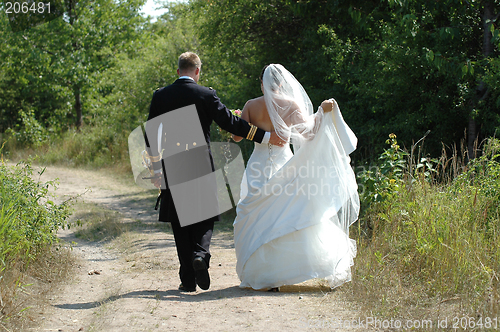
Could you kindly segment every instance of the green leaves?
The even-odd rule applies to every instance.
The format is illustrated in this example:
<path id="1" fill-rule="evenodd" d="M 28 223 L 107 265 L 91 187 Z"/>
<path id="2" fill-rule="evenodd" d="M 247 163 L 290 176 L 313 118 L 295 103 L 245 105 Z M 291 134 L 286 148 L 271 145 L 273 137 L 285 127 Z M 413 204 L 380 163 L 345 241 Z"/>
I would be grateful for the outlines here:
<path id="1" fill-rule="evenodd" d="M 500 38 L 495 20 L 490 20 L 487 27 L 496 48 L 486 60 L 482 51 L 484 2 L 468 2 L 452 0 L 424 2 L 414 0 L 364 1 L 345 0 L 325 1 L 192 0 L 188 3 L 170 4 L 168 12 L 154 24 L 148 24 L 137 14 L 142 0 L 120 1 L 103 0 L 67 1 L 68 13 L 65 17 L 17 36 L 0 30 L 0 38 L 4 45 L 0 53 L 0 121 L 1 131 L 23 124 L 19 112 L 33 111 L 33 118 L 43 127 L 52 126 L 55 133 L 72 125 L 78 107 L 86 123 L 112 125 L 115 132 L 124 132 L 144 119 L 153 90 L 175 80 L 176 59 L 182 51 L 191 50 L 199 53 L 204 64 L 200 84 L 213 87 L 230 108 L 242 108 L 246 101 L 261 94 L 258 76 L 264 64 L 281 63 L 298 78 L 317 107 L 323 99 L 334 97 L 341 106 L 344 117 L 357 134 L 361 144 L 354 158 L 376 158 L 384 149 L 382 138 L 392 131 L 399 132 L 399 140 L 407 145 L 424 131 L 433 130 L 427 146 L 430 152 L 440 153 L 441 142 L 447 145 L 460 142 L 472 108 L 477 110 L 476 120 L 485 136 L 493 134 L 500 124 L 497 110 L 500 106 L 500 67 L 497 54 Z M 483 82 L 486 90 L 478 97 L 478 82 Z M 0 18 L 3 27 L 8 27 L 8 20 Z M 496 4 L 493 11 L 500 11 Z"/>
<path id="2" fill-rule="evenodd" d="M 464 77 L 468 75 L 468 74 L 472 76 L 474 75 L 474 69 L 473 64 L 470 60 L 466 60 L 466 61 L 462 68 L 462 77 Z"/>
<path id="3" fill-rule="evenodd" d="M 21 34 L 7 33 L 0 33 L 4 40 L 10 47 L 2 58 L 9 58 L 9 66 L 0 66 L 0 72 L 12 73 L 11 78 L 18 77 L 16 98 L 34 112 L 35 118 L 41 122 L 52 122 L 48 119 L 59 113 L 58 121 L 64 125 L 68 120 L 67 114 L 75 112 L 80 117 L 87 105 L 86 100 L 87 92 L 100 74 L 113 66 L 117 52 L 136 50 L 131 48 L 130 41 L 142 39 L 139 27 L 145 20 L 139 15 L 139 8 L 145 1 L 137 0 L 118 2 L 110 0 L 85 1 L 65 0 L 65 15 L 46 24 L 28 29 Z M 0 97 L 5 89 L 0 79 Z M 0 100 L 0 112 L 5 112 L 2 106 Z M 18 106 L 13 113 L 22 108 Z M 76 118 L 76 124 L 81 119 Z"/>
<path id="4" fill-rule="evenodd" d="M 21 163 L 14 167 L 9 167 L 2 163 L 0 167 L 0 261 L 0 271 L 4 267 L 9 268 L 11 262 L 18 260 L 23 264 L 27 264 L 42 247 L 52 244 L 56 239 L 56 233 L 59 228 L 65 226 L 70 213 L 70 207 L 66 204 L 57 205 L 49 199 L 50 195 L 48 191 L 49 186 L 55 186 L 54 180 L 44 183 L 37 182 L 32 179 L 33 171 L 30 163 Z"/>
<path id="5" fill-rule="evenodd" d="M 427 58 L 430 62 L 434 61 L 435 55 L 434 57 L 434 52 L 432 50 L 428 50 L 427 55 L 426 53 Z"/>
<path id="6" fill-rule="evenodd" d="M 396 139 L 396 135 L 391 133 L 385 142 L 391 146 L 387 149 L 379 156 L 378 164 L 363 170 L 357 174 L 361 194 L 360 197 L 365 209 L 373 203 L 382 202 L 390 199 L 400 191 L 404 186 L 404 178 L 405 173 L 408 169 L 408 158 L 409 154 L 401 149 Z"/>

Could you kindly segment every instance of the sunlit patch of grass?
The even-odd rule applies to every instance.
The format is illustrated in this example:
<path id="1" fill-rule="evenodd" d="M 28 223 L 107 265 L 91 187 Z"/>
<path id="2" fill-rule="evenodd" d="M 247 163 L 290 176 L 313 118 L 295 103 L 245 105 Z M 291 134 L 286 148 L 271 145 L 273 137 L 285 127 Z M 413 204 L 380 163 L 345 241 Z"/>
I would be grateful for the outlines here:
<path id="1" fill-rule="evenodd" d="M 73 221 L 77 226 L 77 230 L 74 232 L 76 237 L 87 241 L 96 242 L 108 242 L 119 237 L 123 234 L 129 232 L 134 226 L 134 222 L 123 222 L 123 216 L 118 212 L 104 208 L 96 204 L 86 203 L 77 203 L 75 206 L 75 212 L 72 217 Z"/>

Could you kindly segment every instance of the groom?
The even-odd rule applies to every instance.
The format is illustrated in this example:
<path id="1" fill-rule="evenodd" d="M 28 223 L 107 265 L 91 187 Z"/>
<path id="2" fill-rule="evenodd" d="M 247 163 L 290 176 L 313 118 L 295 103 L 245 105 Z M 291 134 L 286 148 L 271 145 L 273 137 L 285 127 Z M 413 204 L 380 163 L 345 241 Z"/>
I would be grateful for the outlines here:
<path id="1" fill-rule="evenodd" d="M 193 180 L 201 179 L 215 171 L 209 146 L 210 140 L 210 126 L 213 120 L 224 130 L 259 143 L 269 143 L 275 145 L 285 144 L 275 133 L 266 132 L 233 115 L 220 101 L 215 90 L 198 85 L 201 67 L 201 61 L 196 53 L 186 52 L 179 56 L 177 73 L 180 77 L 173 84 L 157 90 L 153 95 L 146 130 L 146 140 L 157 179 L 150 180 L 161 190 L 161 199 L 159 220 L 171 223 L 180 264 L 179 274 L 181 281 L 179 291 L 196 292 L 196 284 L 205 291 L 210 287 L 210 280 L 208 272 L 210 257 L 209 248 L 215 221 L 219 221 L 218 211 L 206 219 L 192 220 L 182 223 L 179 216 L 207 216 L 206 209 L 207 205 L 217 205 L 217 189 L 203 191 L 203 201 L 189 205 L 187 215 L 184 205 L 181 212 L 180 205 L 192 202 L 190 196 L 199 198 L 200 194 L 195 185 L 191 191 L 184 185 L 181 200 L 175 191 L 184 183 L 193 183 Z"/>

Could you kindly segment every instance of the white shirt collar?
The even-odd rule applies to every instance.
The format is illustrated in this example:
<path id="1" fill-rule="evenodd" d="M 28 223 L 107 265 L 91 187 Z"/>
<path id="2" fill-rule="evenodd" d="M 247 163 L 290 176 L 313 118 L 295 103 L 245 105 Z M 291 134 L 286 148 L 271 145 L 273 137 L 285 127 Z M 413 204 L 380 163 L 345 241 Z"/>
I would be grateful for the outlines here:
<path id="1" fill-rule="evenodd" d="M 188 76 L 182 76 L 178 78 L 181 79 L 190 79 L 194 81 L 194 79 L 192 77 Z"/>

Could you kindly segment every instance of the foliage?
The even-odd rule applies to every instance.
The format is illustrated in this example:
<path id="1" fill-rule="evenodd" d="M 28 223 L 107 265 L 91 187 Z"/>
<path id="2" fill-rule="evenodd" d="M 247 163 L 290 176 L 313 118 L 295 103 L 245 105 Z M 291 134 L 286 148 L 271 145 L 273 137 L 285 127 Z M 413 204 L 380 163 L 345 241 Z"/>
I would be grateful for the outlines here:
<path id="1" fill-rule="evenodd" d="M 15 130 L 9 129 L 6 132 L 7 135 L 12 137 L 23 146 L 28 147 L 35 146 L 33 147 L 38 147 L 48 140 L 48 133 L 46 129 L 37 121 L 32 110 L 25 112 L 21 110 L 19 114 L 21 118 L 21 125 L 16 125 Z"/>
<path id="2" fill-rule="evenodd" d="M 0 304 L 0 322 L 4 319 L 4 305 L 10 303 L 20 280 L 10 278 L 14 269 L 23 269 L 41 253 L 45 252 L 50 245 L 57 241 L 56 233 L 59 228 L 66 226 L 70 211 L 69 203 L 57 204 L 52 201 L 48 188 L 57 186 L 55 181 L 41 182 L 34 180 L 35 175 L 30 163 L 21 163 L 14 167 L 6 166 L 3 161 L 0 167 L 0 293 L 0 299 L 4 299 Z M 38 173 L 43 174 L 43 170 Z M 16 283 L 11 286 L 11 282 Z"/>
<path id="3" fill-rule="evenodd" d="M 500 268 L 500 251 L 497 244 L 500 239 L 500 207 L 498 203 L 500 198 L 500 140 L 491 138 L 484 146 L 484 155 L 470 162 L 465 172 L 447 184 L 427 181 L 422 177 L 416 177 L 414 181 L 401 182 L 399 187 L 390 188 L 392 195 L 387 195 L 385 200 L 373 204 L 364 213 L 363 218 L 371 221 L 371 234 L 367 236 L 358 235 L 358 256 L 354 268 L 356 277 L 352 284 L 357 295 L 370 300 L 367 304 L 373 312 L 389 317 L 403 313 L 398 311 L 400 307 L 412 308 L 409 314 L 414 316 L 433 312 L 433 319 L 445 316 L 450 312 L 457 313 L 461 306 L 464 315 L 496 316 L 500 312 L 499 283 L 497 272 Z M 458 304 L 448 311 L 440 304 L 453 298 Z M 411 179 L 408 162 L 404 167 L 403 178 Z"/>
<path id="4" fill-rule="evenodd" d="M 143 0 L 111 2 L 107 0 L 77 2 L 68 0 L 66 17 L 16 34 L 10 31 L 6 17 L 0 17 L 0 39 L 5 46 L 0 51 L 3 62 L 0 66 L 0 133 L 21 124 L 20 112 L 33 112 L 35 120 L 59 137 L 75 121 L 75 112 L 82 115 L 81 121 L 91 126 L 102 126 L 122 135 L 144 122 L 153 90 L 175 80 L 176 58 L 182 51 L 191 50 L 199 53 L 204 64 L 199 84 L 214 87 L 224 103 L 233 108 L 241 108 L 247 100 L 260 95 L 259 73 L 265 63 L 281 63 L 291 71 L 303 85 L 316 106 L 325 98 L 334 97 L 341 106 L 344 117 L 359 138 L 359 146 L 352 158 L 357 161 L 375 158 L 384 148 L 381 138 L 395 131 L 403 148 L 430 129 L 427 150 L 432 154 L 439 154 L 441 143 L 452 146 L 460 141 L 466 128 L 480 127 L 481 138 L 493 135 L 500 125 L 498 113 L 500 102 L 498 52 L 499 41 L 496 18 L 485 19 L 488 10 L 498 14 L 500 7 L 491 1 L 462 3 L 452 0 L 429 3 L 414 1 L 366 1 L 361 3 L 350 0 L 322 1 L 273 0 L 264 2 L 255 0 L 221 1 L 193 0 L 188 3 L 167 3 L 168 12 L 153 24 L 137 15 Z M 252 144 L 240 143 L 247 156 Z M 490 39 L 490 50 L 486 53 L 482 41 Z"/>
<path id="5" fill-rule="evenodd" d="M 117 52 L 133 53 L 140 46 L 141 36 L 137 27 L 143 20 L 137 12 L 143 0 L 123 1 L 116 2 L 109 0 L 87 1 L 65 0 L 65 15 L 48 23 L 15 33 L 10 31 L 4 19 L 2 23 L 5 29 L 0 35 L 0 40 L 7 45 L 1 57 L 6 60 L 0 67 L 0 75 L 5 83 L 10 82 L 16 84 L 21 91 L 9 94 L 15 99 L 8 102 L 23 110 L 23 104 L 34 110 L 37 118 L 46 121 L 54 116 L 53 110 L 58 108 L 56 123 L 68 124 L 68 116 L 73 113 L 77 128 L 82 124 L 82 107 L 86 109 L 85 97 L 92 89 L 91 85 L 99 79 L 102 72 L 113 66 Z"/>
<path id="6" fill-rule="evenodd" d="M 212 128 L 216 130 L 220 136 L 220 141 L 225 141 L 230 142 L 232 137 L 231 133 L 228 132 L 216 126 L 218 128 Z M 234 110 L 230 110 L 232 114 L 236 116 L 241 117 L 242 112 L 238 109 Z"/>
<path id="7" fill-rule="evenodd" d="M 209 67 L 208 71 L 217 89 L 221 77 L 227 84 L 222 96 L 241 104 L 260 93 L 257 77 L 262 66 L 267 63 L 278 62 L 288 68 L 304 86 L 316 106 L 325 98 L 335 97 L 341 106 L 344 116 L 359 138 L 360 145 L 353 159 L 375 158 L 382 149 L 379 138 L 395 131 L 400 132 L 399 139 L 407 145 L 430 129 L 432 134 L 427 139 L 429 152 L 437 154 L 442 141 L 447 145 L 459 142 L 467 128 L 473 105 L 476 122 L 481 128 L 483 137 L 493 134 L 498 125 L 498 108 L 492 101 L 496 101 L 498 93 L 493 77 L 498 78 L 498 72 L 490 69 L 498 54 L 498 38 L 494 39 L 495 51 L 485 60 L 481 41 L 484 31 L 483 12 L 490 1 L 469 3 L 449 1 L 422 4 L 418 1 L 366 1 L 362 3 L 348 0 L 334 1 L 268 1 L 264 3 L 251 0 L 227 1 L 213 1 L 200 0 L 192 2 L 193 9 L 203 18 L 198 21 L 201 41 Z M 488 93 L 482 101 L 477 102 L 478 81 L 486 82 Z M 496 31 L 492 20 L 487 23 L 490 30 Z M 497 13 L 500 9 L 496 3 L 491 10 Z M 485 71 L 491 74 L 487 81 L 484 75 Z"/>
<path id="8" fill-rule="evenodd" d="M 103 74 L 100 81 L 94 87 L 90 109 L 93 119 L 87 119 L 91 124 L 98 125 L 112 126 L 115 131 L 129 131 L 146 121 L 150 102 L 154 91 L 173 82 L 177 77 L 176 73 L 178 56 L 186 50 L 196 48 L 196 41 L 192 26 L 189 22 L 190 18 L 183 5 L 170 5 L 170 13 L 171 17 L 167 20 L 160 19 L 152 25 L 147 27 L 148 36 L 134 53 L 122 53 L 117 55 L 115 65 Z M 185 20 L 178 19 L 182 15 Z"/>
<path id="9" fill-rule="evenodd" d="M 0 167 L 0 177 L 2 185 L 0 190 L 1 216 L 1 225 L 0 232 L 2 239 L 0 246 L 0 261 L 3 268 L 9 265 L 21 255 L 29 260 L 36 256 L 38 250 L 45 245 L 53 243 L 56 239 L 55 235 L 58 229 L 65 226 L 70 211 L 68 203 L 57 204 L 52 201 L 49 192 L 49 187 L 55 187 L 56 181 L 38 182 L 33 179 L 34 173 L 30 163 L 22 163 L 12 168 L 2 163 Z M 43 169 L 39 174 L 43 174 Z"/>
<path id="10" fill-rule="evenodd" d="M 55 164 L 61 164 L 69 166 L 88 167 L 92 167 L 96 168 L 103 167 L 114 167 L 119 170 L 120 165 L 128 165 L 127 142 L 126 136 L 122 133 L 118 133 L 100 126 L 97 127 L 85 127 L 79 132 L 72 130 L 66 132 L 61 137 L 47 143 L 37 151 L 40 153 L 40 161 L 44 163 Z"/>
<path id="11" fill-rule="evenodd" d="M 397 142 L 395 134 L 391 133 L 386 143 L 390 145 L 390 148 L 385 150 L 379 157 L 380 165 L 373 167 L 369 167 L 357 173 L 358 183 L 361 194 L 360 200 L 368 207 L 372 202 L 381 202 L 398 194 L 400 188 L 403 184 L 403 176 L 407 166 L 407 158 L 409 154 L 401 149 Z"/>
<path id="12" fill-rule="evenodd" d="M 0 49 L 0 93 L 0 132 L 4 132 L 9 128 L 14 129 L 16 125 L 21 125 L 20 111 L 27 113 L 33 111 L 34 117 L 39 123 L 45 127 L 63 128 L 69 108 L 66 104 L 69 92 L 63 87 L 45 74 L 50 64 L 48 58 L 32 47 L 23 37 L 21 32 L 16 34 L 11 32 L 5 15 L 0 15 L 0 41 L 3 45 Z"/>
<path id="13" fill-rule="evenodd" d="M 144 25 L 141 30 L 128 31 L 135 27 L 131 24 L 116 37 L 113 31 L 106 30 L 95 33 L 106 33 L 106 38 L 112 38 L 121 43 L 120 47 L 101 49 L 99 54 L 94 55 L 99 58 L 100 64 L 94 58 L 89 58 L 82 53 L 81 61 L 91 61 L 93 67 L 83 66 L 83 73 L 87 79 L 81 93 L 82 105 L 84 112 L 83 120 L 88 125 L 77 131 L 67 126 L 73 121 L 69 117 L 73 112 L 73 93 L 65 88 L 65 104 L 61 112 L 57 111 L 53 116 L 58 116 L 57 120 L 46 119 L 39 107 L 33 108 L 34 118 L 42 125 L 49 128 L 50 138 L 35 151 L 47 162 L 74 165 L 90 165 L 96 167 L 113 165 L 117 162 L 127 165 L 127 137 L 132 130 L 146 120 L 153 91 L 172 82 L 177 78 L 176 69 L 178 55 L 187 49 L 196 48 L 196 39 L 193 33 L 193 26 L 184 5 L 171 4 L 168 16 L 161 18 L 153 24 Z M 117 10 L 105 23 L 115 26 L 124 23 L 130 15 L 134 24 L 136 14 L 124 14 Z M 59 86 L 64 78 L 55 70 L 62 64 L 53 64 L 45 77 L 50 74 L 50 79 L 54 80 L 52 87 Z M 10 133 L 18 137 L 23 137 L 23 124 L 10 121 Z M 132 2 L 130 6 L 121 10 L 134 11 L 140 2 Z M 35 48 L 32 52 L 37 52 L 42 56 L 50 56 L 43 51 Z M 81 22 L 83 28 L 92 15 Z M 30 31 L 33 38 L 41 32 Z M 87 45 L 88 50 L 99 45 Z M 38 29 L 52 29 L 49 25 Z M 53 40 L 51 45 L 55 47 L 57 41 Z M 181 15 L 186 20 L 177 20 Z M 123 39 L 129 32 L 129 39 Z M 50 22 L 55 25 L 64 23 Z M 14 58 L 10 64 L 15 65 Z M 104 50 L 110 51 L 103 55 Z M 119 20 L 113 23 L 112 19 Z M 120 6 L 126 6 L 125 2 Z"/>
<path id="14" fill-rule="evenodd" d="M 365 171 L 358 174 L 363 213 L 358 230 L 359 248 L 353 282 L 358 294 L 365 292 L 375 295 L 386 312 L 393 315 L 402 304 L 415 308 L 458 297 L 464 306 L 482 312 L 498 310 L 498 272 L 499 196 L 498 140 L 491 139 L 483 147 L 483 156 L 469 162 L 465 171 L 454 180 L 443 173 L 452 159 L 453 176 L 458 173 L 456 148 L 451 159 L 444 155 L 438 161 L 415 152 L 414 140 L 430 130 L 425 146 L 431 155 L 438 155 L 441 146 L 458 146 L 466 128 L 480 128 L 480 139 L 493 136 L 500 127 L 500 40 L 497 22 L 500 4 L 494 1 L 440 1 L 268 0 L 192 0 L 187 4 L 168 3 L 168 12 L 154 24 L 140 17 L 139 8 L 145 1 L 82 1 L 66 0 L 66 16 L 20 33 L 12 33 L 6 15 L 0 15 L 0 133 L 8 132 L 22 146 L 35 148 L 45 162 L 114 167 L 127 163 L 127 138 L 130 131 L 145 121 L 153 91 L 176 80 L 177 56 L 187 50 L 198 52 L 203 62 L 200 84 L 214 87 L 222 101 L 231 108 L 241 108 L 247 100 L 260 95 L 259 73 L 266 63 L 282 63 L 303 85 L 315 106 L 326 98 L 334 97 L 341 106 L 344 117 L 359 139 L 359 146 L 352 159 L 359 166 L 366 162 Z M 53 238 L 36 234 L 30 223 L 35 223 L 34 215 L 47 216 L 57 209 L 49 203 L 33 204 L 44 200 L 44 187 L 28 183 L 16 187 L 13 178 L 25 179 L 22 172 L 3 167 L 2 198 L 11 200 L 2 205 L 2 224 L 25 212 L 28 236 L 51 242 Z M 23 255 L 36 250 L 20 236 L 13 224 L 4 228 L 15 245 L 5 253 Z M 228 136 L 212 125 L 211 141 L 226 141 Z M 238 144 L 247 160 L 253 144 L 245 140 Z M 61 224 L 64 211 L 50 221 Z M 50 226 L 36 228 L 53 232 L 55 224 Z M 78 131 L 71 127 L 80 123 L 87 123 Z M 380 139 L 396 131 L 387 141 Z M 489 310 L 482 298 L 489 298 Z"/>
<path id="15" fill-rule="evenodd" d="M 478 195 L 491 199 L 491 203 L 496 206 L 500 200 L 500 141 L 497 139 L 491 138 L 486 141 L 484 150 L 482 156 L 470 161 L 468 165 L 468 170 L 455 179 L 449 191 L 454 194 L 459 194 L 464 187 L 471 187 L 476 189 Z"/>

